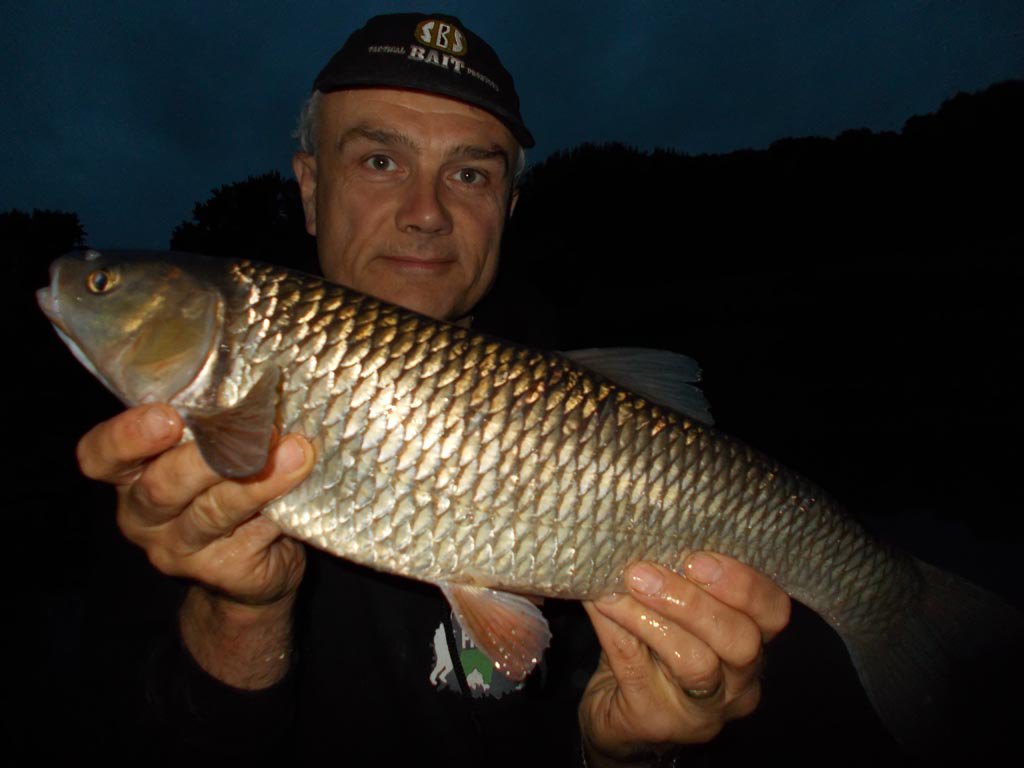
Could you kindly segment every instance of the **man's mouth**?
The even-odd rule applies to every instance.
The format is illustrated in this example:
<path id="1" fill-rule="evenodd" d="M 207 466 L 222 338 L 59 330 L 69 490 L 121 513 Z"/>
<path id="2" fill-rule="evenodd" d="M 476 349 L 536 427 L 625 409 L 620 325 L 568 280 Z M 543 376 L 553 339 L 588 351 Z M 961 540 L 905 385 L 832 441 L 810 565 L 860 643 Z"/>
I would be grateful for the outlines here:
<path id="1" fill-rule="evenodd" d="M 456 259 L 452 257 L 445 256 L 439 257 L 428 257 L 400 254 L 384 254 L 380 258 L 385 261 L 400 268 L 416 270 L 437 270 L 445 268 L 455 263 Z"/>

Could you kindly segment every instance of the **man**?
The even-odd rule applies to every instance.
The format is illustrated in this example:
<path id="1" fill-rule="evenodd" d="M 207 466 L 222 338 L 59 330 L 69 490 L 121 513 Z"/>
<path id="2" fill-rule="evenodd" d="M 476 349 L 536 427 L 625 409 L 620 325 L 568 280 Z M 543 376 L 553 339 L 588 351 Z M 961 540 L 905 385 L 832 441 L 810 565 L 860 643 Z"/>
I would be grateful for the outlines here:
<path id="1" fill-rule="evenodd" d="M 707 741 L 729 720 L 752 712 L 758 701 L 761 645 L 782 629 L 788 619 L 789 599 L 769 580 L 721 554 L 697 553 L 687 559 L 684 576 L 651 564 L 637 564 L 625 574 L 629 594 L 584 605 L 603 653 L 578 702 L 578 726 L 529 703 L 530 685 L 547 686 L 546 703 L 560 700 L 559 668 L 553 661 L 521 689 L 487 701 L 469 699 L 467 688 L 497 686 L 496 670 L 479 670 L 475 684 L 462 674 L 464 644 L 456 643 L 449 613 L 437 591 L 310 553 L 257 513 L 263 505 L 301 483 L 315 462 L 311 445 L 297 434 L 279 440 L 263 473 L 243 481 L 224 480 L 209 470 L 193 443 L 180 444 L 182 421 L 169 406 L 153 405 L 132 409 L 92 429 L 79 444 L 79 461 L 84 474 L 117 486 L 119 526 L 161 572 L 192 581 L 179 613 L 185 660 L 165 662 L 156 696 L 175 723 L 186 730 L 208 728 L 216 738 L 258 741 L 287 719 L 274 739 L 315 731 L 329 744 L 331 727 L 344 734 L 340 760 L 360 748 L 348 718 L 355 716 L 379 763 L 399 754 L 428 755 L 433 745 L 369 736 L 382 720 L 396 731 L 423 728 L 422 719 L 436 718 L 438 754 L 476 760 L 480 745 L 453 752 L 451 730 L 476 743 L 523 730 L 523 744 L 497 746 L 551 757 L 538 730 L 552 726 L 554 739 L 582 740 L 589 765 L 643 765 L 671 745 Z M 494 279 L 502 230 L 516 203 L 515 176 L 532 137 L 522 120 L 512 80 L 490 47 L 455 18 L 402 14 L 374 18 L 352 36 L 316 79 L 303 149 L 293 159 L 309 232 L 316 236 L 320 263 L 327 278 L 436 318 L 459 322 L 483 296 Z M 309 616 L 303 657 L 295 658 L 296 625 Z M 434 636 L 435 666 L 428 678 L 421 656 Z M 316 571 L 314 587 L 299 591 L 309 567 Z M 338 715 L 324 715 L 324 702 L 334 697 Z M 238 738 L 220 720 L 247 731 Z M 375 668 L 397 663 L 395 673 Z"/>

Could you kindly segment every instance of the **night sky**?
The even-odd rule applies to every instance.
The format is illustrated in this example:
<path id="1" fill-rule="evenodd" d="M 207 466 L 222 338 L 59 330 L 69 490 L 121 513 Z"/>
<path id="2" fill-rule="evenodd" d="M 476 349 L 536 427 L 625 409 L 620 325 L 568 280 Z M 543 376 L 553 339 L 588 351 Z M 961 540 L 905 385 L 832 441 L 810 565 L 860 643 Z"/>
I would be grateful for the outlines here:
<path id="1" fill-rule="evenodd" d="M 456 15 L 495 46 L 517 80 L 525 119 L 538 140 L 531 162 L 583 142 L 621 141 L 645 149 L 667 147 L 692 154 L 764 147 L 778 138 L 811 135 L 834 136 L 848 129 L 899 130 L 908 117 L 935 111 L 946 98 L 1024 74 L 1024 5 L 1017 0 L 966 2 L 709 2 L 439 2 L 428 8 L 388 2 L 110 2 L 78 3 L 3 0 L 0 30 L 0 141 L 0 209 L 59 209 L 78 212 L 92 246 L 166 248 L 171 231 L 214 187 L 275 169 L 289 174 L 295 116 L 317 71 L 357 26 L 374 13 L 405 10 L 442 11 Z"/>

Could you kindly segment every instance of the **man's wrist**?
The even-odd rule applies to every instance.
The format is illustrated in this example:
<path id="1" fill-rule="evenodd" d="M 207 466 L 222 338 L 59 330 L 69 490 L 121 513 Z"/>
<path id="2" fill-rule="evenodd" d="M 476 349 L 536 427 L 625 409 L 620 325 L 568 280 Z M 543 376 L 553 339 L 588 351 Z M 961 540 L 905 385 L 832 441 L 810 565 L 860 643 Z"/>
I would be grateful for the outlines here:
<path id="1" fill-rule="evenodd" d="M 678 749 L 667 745 L 659 749 L 652 746 L 648 748 L 639 747 L 628 754 L 624 752 L 619 755 L 613 755 L 595 746 L 581 726 L 581 761 L 584 768 L 674 768 L 678 754 Z"/>
<path id="2" fill-rule="evenodd" d="M 583 768 L 675 768 L 677 752 L 667 753 L 663 755 L 650 754 L 642 758 L 622 760 L 615 759 L 589 749 L 585 741 L 582 746 L 582 762 Z"/>
<path id="3" fill-rule="evenodd" d="M 179 627 L 184 646 L 199 666 L 211 676 L 230 686 L 246 690 L 260 690 L 274 685 L 287 675 L 292 661 L 292 634 L 295 593 L 290 594 L 273 603 L 257 605 L 242 603 L 210 591 L 199 585 L 193 585 L 189 590 L 179 612 Z"/>

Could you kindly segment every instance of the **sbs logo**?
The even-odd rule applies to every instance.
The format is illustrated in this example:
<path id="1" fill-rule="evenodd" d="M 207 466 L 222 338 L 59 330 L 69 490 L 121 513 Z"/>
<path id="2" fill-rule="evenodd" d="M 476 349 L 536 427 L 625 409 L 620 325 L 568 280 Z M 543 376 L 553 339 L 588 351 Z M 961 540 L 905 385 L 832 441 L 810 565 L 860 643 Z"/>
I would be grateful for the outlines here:
<path id="1" fill-rule="evenodd" d="M 450 22 L 431 19 L 418 23 L 415 32 L 415 37 L 419 42 L 436 49 L 454 55 L 461 56 L 465 54 L 467 46 L 465 34 Z"/>

